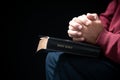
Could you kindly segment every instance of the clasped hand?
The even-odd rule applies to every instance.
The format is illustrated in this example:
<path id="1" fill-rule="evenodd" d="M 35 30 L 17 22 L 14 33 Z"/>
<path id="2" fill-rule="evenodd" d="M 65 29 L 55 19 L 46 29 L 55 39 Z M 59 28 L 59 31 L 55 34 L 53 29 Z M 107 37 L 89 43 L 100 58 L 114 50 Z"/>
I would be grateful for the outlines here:
<path id="1" fill-rule="evenodd" d="M 80 16 L 76 17 L 74 17 L 69 23 L 69 27 L 68 32 L 69 38 L 70 36 L 73 40 L 74 41 L 85 41 L 89 43 L 95 44 L 97 39 L 97 38 L 102 31 L 103 30 L 103 26 L 101 22 L 101 21 L 96 13 L 90 14 L 92 13 L 87 13 L 86 15 L 84 14 Z"/>

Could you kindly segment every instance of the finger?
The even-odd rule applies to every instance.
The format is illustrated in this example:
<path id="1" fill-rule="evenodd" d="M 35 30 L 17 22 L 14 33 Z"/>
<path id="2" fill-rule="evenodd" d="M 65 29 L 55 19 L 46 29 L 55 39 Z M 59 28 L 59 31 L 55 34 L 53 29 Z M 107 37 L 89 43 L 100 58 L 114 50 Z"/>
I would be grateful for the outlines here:
<path id="1" fill-rule="evenodd" d="M 75 31 L 79 31 L 79 29 L 72 26 L 69 26 L 68 29 L 71 30 Z"/>
<path id="2" fill-rule="evenodd" d="M 77 18 L 79 17 L 74 17 L 71 21 L 78 23 L 80 25 L 82 25 L 82 22 Z"/>
<path id="3" fill-rule="evenodd" d="M 82 36 L 82 32 L 75 31 L 71 30 L 68 30 L 67 32 L 69 36 L 69 37 L 73 37 L 77 38 Z"/>
<path id="4" fill-rule="evenodd" d="M 69 30 L 68 29 L 68 33 L 69 37 L 77 37 L 75 38 L 80 37 L 82 36 L 82 33 L 80 32 Z"/>
<path id="5" fill-rule="evenodd" d="M 73 26 L 69 26 L 68 29 L 70 30 L 74 30 L 72 31 L 76 30 Z"/>
<path id="6" fill-rule="evenodd" d="M 98 15 L 95 13 L 87 13 L 87 18 L 93 21 L 99 19 Z"/>
<path id="7" fill-rule="evenodd" d="M 71 27 L 75 30 L 81 30 L 82 29 L 82 25 L 81 25 L 74 21 L 70 21 L 69 24 L 70 26 Z M 70 28 L 70 29 L 71 29 L 72 28 Z"/>
<path id="8" fill-rule="evenodd" d="M 83 24 L 84 25 L 89 26 L 87 25 L 91 24 L 91 20 L 88 19 L 86 15 L 81 15 L 83 16 L 78 16 L 79 22 Z"/>
<path id="9" fill-rule="evenodd" d="M 69 25 L 76 27 L 80 26 L 79 25 L 78 23 L 72 20 L 72 21 L 69 22 Z"/>
<path id="10" fill-rule="evenodd" d="M 85 38 L 83 37 L 79 37 L 81 38 L 73 38 L 73 42 L 74 41 L 78 42 L 85 41 Z"/>

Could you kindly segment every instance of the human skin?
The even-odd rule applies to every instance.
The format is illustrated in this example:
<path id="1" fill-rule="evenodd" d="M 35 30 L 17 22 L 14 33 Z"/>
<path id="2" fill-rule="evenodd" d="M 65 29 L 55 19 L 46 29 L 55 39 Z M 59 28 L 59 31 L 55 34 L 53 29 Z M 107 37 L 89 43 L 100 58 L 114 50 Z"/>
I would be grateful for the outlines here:
<path id="1" fill-rule="evenodd" d="M 91 13 L 93 14 L 89 13 L 85 14 L 87 15 L 84 14 L 80 16 L 76 17 L 74 17 L 69 23 L 69 27 L 68 32 L 69 38 L 70 36 L 73 40 L 74 41 L 79 41 L 77 42 L 81 41 L 83 41 L 93 44 L 97 43 L 96 42 L 97 38 L 102 31 L 103 30 L 103 26 L 101 22 L 101 21 L 96 13 Z"/>

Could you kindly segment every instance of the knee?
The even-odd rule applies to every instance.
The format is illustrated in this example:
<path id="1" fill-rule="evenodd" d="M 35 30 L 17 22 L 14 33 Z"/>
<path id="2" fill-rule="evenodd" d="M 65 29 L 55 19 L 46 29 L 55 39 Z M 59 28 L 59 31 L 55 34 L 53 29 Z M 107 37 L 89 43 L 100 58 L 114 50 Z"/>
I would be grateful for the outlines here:
<path id="1" fill-rule="evenodd" d="M 61 52 L 49 52 L 46 57 L 46 66 L 50 66 L 54 65 L 54 67 L 59 59 L 59 56 L 63 53 Z"/>

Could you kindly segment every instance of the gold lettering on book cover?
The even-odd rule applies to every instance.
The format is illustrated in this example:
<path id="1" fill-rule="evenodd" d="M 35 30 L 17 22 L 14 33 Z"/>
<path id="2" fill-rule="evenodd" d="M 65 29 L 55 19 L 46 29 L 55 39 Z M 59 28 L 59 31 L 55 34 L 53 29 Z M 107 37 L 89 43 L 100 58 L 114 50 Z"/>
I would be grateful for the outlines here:
<path id="1" fill-rule="evenodd" d="M 74 47 L 67 45 L 65 45 L 65 49 L 66 48 L 72 49 Z"/>
<path id="2" fill-rule="evenodd" d="M 59 47 L 71 49 L 74 48 L 72 46 L 61 44 L 57 44 L 57 47 Z"/>

